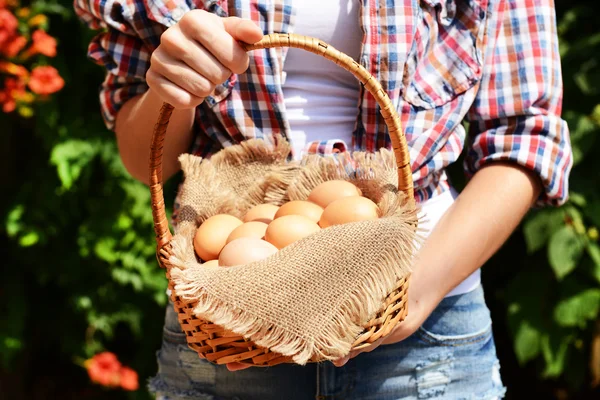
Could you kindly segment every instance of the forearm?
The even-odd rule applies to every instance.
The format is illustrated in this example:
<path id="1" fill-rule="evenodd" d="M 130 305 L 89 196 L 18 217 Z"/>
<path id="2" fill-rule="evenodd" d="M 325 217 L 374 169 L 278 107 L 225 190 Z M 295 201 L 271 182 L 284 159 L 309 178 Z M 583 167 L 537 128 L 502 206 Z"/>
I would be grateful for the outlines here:
<path id="1" fill-rule="evenodd" d="M 467 277 L 486 262 L 502 245 L 518 225 L 539 195 L 541 188 L 538 178 L 532 173 L 512 164 L 503 164 L 495 163 L 485 167 L 476 173 L 456 200 L 432 231 L 418 254 L 411 283 L 411 290 L 419 294 L 419 298 L 414 300 L 429 308 L 436 306 L 442 298 Z"/>
<path id="2" fill-rule="evenodd" d="M 151 140 L 158 113 L 163 102 L 153 90 L 149 89 L 146 93 L 135 97 L 126 102 L 117 115 L 115 128 L 120 155 L 127 170 L 133 177 L 147 184 L 149 180 L 148 170 Z M 163 179 L 166 180 L 179 170 L 178 156 L 188 151 L 193 137 L 192 130 L 194 119 L 194 109 L 176 109 L 171 116 L 163 149 Z"/>

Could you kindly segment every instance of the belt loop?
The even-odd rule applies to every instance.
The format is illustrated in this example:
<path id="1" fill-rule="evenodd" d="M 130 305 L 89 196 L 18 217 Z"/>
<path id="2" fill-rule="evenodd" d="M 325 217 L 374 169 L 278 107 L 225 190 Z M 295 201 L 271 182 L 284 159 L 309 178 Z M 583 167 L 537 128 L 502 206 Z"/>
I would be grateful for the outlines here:
<path id="1" fill-rule="evenodd" d="M 316 391 L 315 400 L 325 400 L 325 396 L 321 395 L 320 384 L 320 366 L 321 368 L 320 362 L 317 362 L 316 365 Z"/>

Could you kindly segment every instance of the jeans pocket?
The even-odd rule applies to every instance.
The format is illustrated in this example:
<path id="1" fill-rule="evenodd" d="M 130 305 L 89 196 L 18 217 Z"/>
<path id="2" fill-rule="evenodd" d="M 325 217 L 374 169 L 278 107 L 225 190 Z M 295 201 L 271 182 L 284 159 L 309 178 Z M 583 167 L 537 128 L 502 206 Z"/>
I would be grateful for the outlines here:
<path id="1" fill-rule="evenodd" d="M 183 332 L 179 323 L 178 317 L 171 302 L 170 301 L 167 305 L 165 313 L 165 321 L 163 329 L 163 340 L 175 344 L 187 344 L 186 334 Z"/>
<path id="2" fill-rule="evenodd" d="M 174 344 L 187 344 L 186 334 L 182 332 L 175 332 L 170 330 L 165 327 L 164 329 L 163 327 L 163 340 Z"/>
<path id="3" fill-rule="evenodd" d="M 412 105 L 426 109 L 431 109 L 447 103 L 474 86 L 480 79 L 482 71 L 482 50 L 485 39 L 488 0 L 473 0 L 468 2 L 463 0 L 423 0 L 418 11 L 419 17 L 414 41 L 405 66 L 403 82 L 404 89 L 403 98 Z"/>
<path id="4" fill-rule="evenodd" d="M 416 335 L 422 340 L 428 343 L 440 346 L 463 346 L 480 343 L 484 342 L 492 338 L 492 334 L 491 323 L 489 325 L 480 331 L 465 334 L 457 335 L 433 333 L 422 327 L 417 330 Z"/>
<path id="5" fill-rule="evenodd" d="M 443 346 L 461 346 L 484 342 L 492 338 L 492 323 L 490 313 L 484 299 L 483 290 L 480 284 L 474 291 L 444 298 L 438 306 L 415 333 L 418 338 L 428 343 Z"/>

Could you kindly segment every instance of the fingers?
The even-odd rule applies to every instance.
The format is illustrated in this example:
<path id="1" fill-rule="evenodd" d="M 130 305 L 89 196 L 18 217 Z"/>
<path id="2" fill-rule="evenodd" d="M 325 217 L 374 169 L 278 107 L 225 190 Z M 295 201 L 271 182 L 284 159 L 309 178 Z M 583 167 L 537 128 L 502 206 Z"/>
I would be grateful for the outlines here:
<path id="1" fill-rule="evenodd" d="M 201 46 L 194 40 L 186 35 L 181 30 L 173 29 L 175 30 L 165 32 L 161 37 L 161 45 L 153 54 L 153 58 L 150 62 L 160 64 L 172 60 L 180 61 L 185 66 L 194 72 L 204 77 L 215 85 L 221 84 L 231 75 L 232 71 L 217 60 L 213 54 L 207 49 Z M 158 59 L 155 55 L 159 55 Z"/>
<path id="2" fill-rule="evenodd" d="M 204 12 L 189 12 L 182 18 L 178 24 L 183 34 L 196 42 L 203 47 L 219 61 L 224 67 L 237 74 L 243 73 L 247 69 L 249 61 L 248 55 L 239 44 L 238 39 L 233 37 L 225 28 L 224 19 L 218 17 L 212 14 Z M 233 31 L 242 30 L 239 25 L 245 26 L 248 24 L 243 24 L 237 23 Z"/>
<path id="3" fill-rule="evenodd" d="M 164 101 L 170 104 L 177 109 L 188 109 L 193 108 L 200 104 L 203 100 L 203 98 L 194 95 L 187 91 L 168 79 L 151 70 L 149 70 L 146 76 L 146 80 L 148 84 L 160 97 Z"/>
<path id="4" fill-rule="evenodd" d="M 251 367 L 251 365 L 244 364 L 238 363 L 229 363 L 227 364 L 226 365 L 227 369 L 232 372 L 246 369 Z"/>
<path id="5" fill-rule="evenodd" d="M 263 33 L 259 27 L 252 21 L 235 17 L 230 17 L 222 20 L 226 31 L 232 36 L 235 40 L 251 44 L 259 41 L 263 37 Z"/>
<path id="6" fill-rule="evenodd" d="M 216 85 L 206 77 L 199 74 L 181 61 L 175 60 L 160 52 L 155 52 L 151 59 L 155 66 L 153 72 L 163 77 L 188 93 L 194 97 L 203 98 L 210 95 Z"/>
<path id="7" fill-rule="evenodd" d="M 354 358 L 363 352 L 367 353 L 373 351 L 379 347 L 380 345 L 384 343 L 384 339 L 380 338 L 369 346 L 362 349 L 358 350 L 351 351 L 348 355 L 339 359 L 332 361 L 333 364 L 337 367 L 341 367 L 345 365 L 350 359 Z"/>
<path id="8" fill-rule="evenodd" d="M 194 108 L 214 91 L 215 87 L 226 81 L 233 73 L 240 74 L 248 68 L 249 60 L 248 55 L 237 41 L 253 43 L 262 38 L 262 31 L 253 22 L 233 17 L 223 18 L 201 10 L 191 10 L 180 21 L 162 34 L 160 46 L 152 53 L 149 69 L 146 76 L 148 85 L 165 101 L 177 108 Z"/>
<path id="9" fill-rule="evenodd" d="M 331 362 L 337 367 L 341 367 L 343 366 L 349 361 L 350 357 L 351 356 L 347 356 L 333 361 Z"/>

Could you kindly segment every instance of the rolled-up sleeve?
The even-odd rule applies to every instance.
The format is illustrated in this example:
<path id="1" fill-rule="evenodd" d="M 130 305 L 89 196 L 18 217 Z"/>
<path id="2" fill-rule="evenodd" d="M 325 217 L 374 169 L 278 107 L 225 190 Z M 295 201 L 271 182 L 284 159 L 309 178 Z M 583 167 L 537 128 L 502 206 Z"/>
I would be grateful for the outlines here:
<path id="1" fill-rule="evenodd" d="M 161 9 L 166 7 L 162 4 L 140 0 L 74 0 L 74 9 L 79 18 L 92 29 L 102 31 L 92 39 L 88 49 L 88 57 L 106 69 L 106 76 L 100 88 L 99 96 L 102 115 L 108 128 L 114 130 L 116 116 L 119 110 L 126 101 L 148 89 L 145 78 L 146 73 L 150 65 L 151 52 L 160 44 L 160 36 L 167 27 L 170 15 L 168 10 L 161 14 Z M 178 2 L 177 6 L 183 8 L 180 12 L 188 11 L 186 2 Z"/>
<path id="2" fill-rule="evenodd" d="M 466 175 L 472 175 L 483 166 L 493 161 L 507 161 L 514 162 L 537 174 L 543 184 L 543 191 L 538 200 L 537 206 L 552 205 L 557 206 L 562 204 L 568 199 L 568 179 L 572 164 L 572 158 L 568 127 L 565 121 L 560 117 L 562 104 L 562 81 L 554 5 L 552 0 L 508 0 L 501 3 L 496 29 L 490 29 L 490 33 L 498 32 L 488 39 L 483 75 L 475 101 L 467 116 L 469 121 L 469 143 L 465 161 Z"/>

